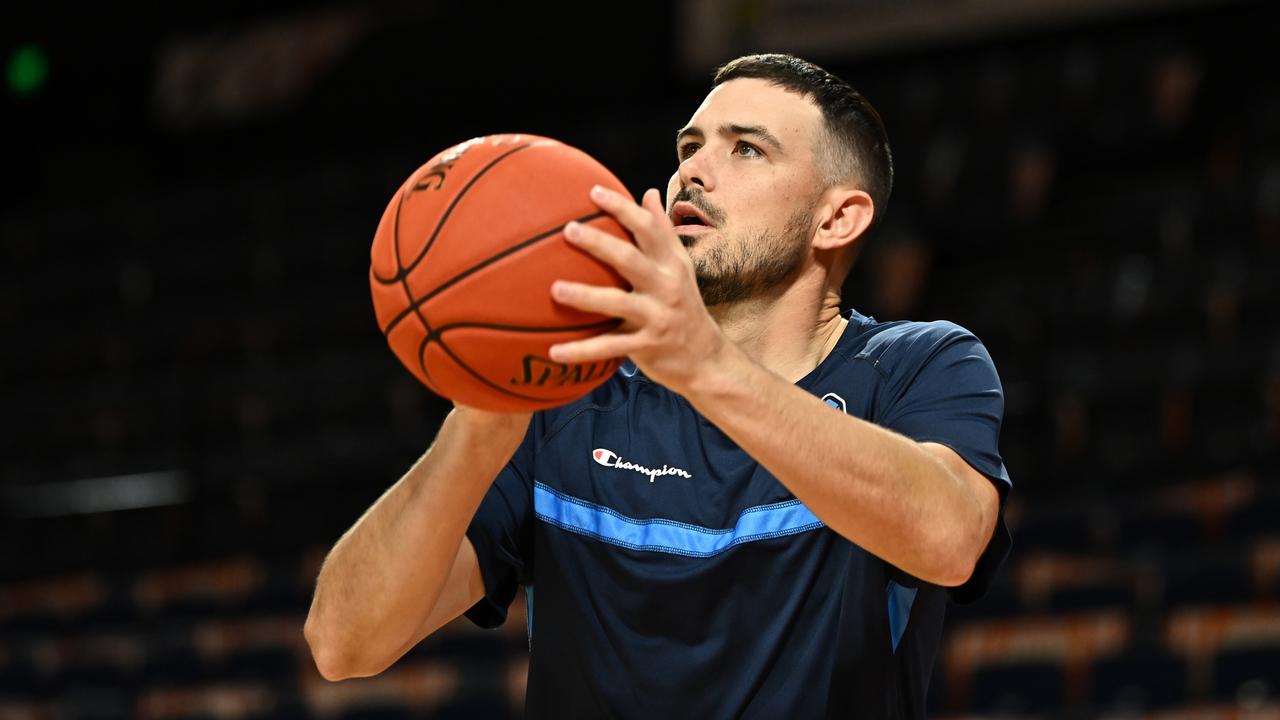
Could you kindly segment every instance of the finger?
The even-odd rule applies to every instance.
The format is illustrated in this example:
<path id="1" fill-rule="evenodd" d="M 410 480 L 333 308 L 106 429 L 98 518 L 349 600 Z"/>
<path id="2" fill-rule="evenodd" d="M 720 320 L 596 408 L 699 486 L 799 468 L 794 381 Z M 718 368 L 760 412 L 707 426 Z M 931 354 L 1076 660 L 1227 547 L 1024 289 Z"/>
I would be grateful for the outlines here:
<path id="1" fill-rule="evenodd" d="M 674 229 L 662 200 L 661 192 L 656 188 L 650 188 L 643 194 L 641 206 L 650 213 L 656 223 L 665 229 L 670 228 L 670 231 L 662 233 L 667 241 L 665 245 L 670 252 L 681 249 L 683 245 Z"/>
<path id="2" fill-rule="evenodd" d="M 643 297 L 631 292 L 612 287 L 603 287 L 563 280 L 557 280 L 552 284 L 551 293 L 554 300 L 562 304 L 584 311 L 620 318 L 637 326 L 642 325 L 647 317 L 647 308 Z"/>
<path id="3" fill-rule="evenodd" d="M 602 209 L 609 213 L 635 237 L 636 243 L 645 254 L 653 256 L 660 256 L 668 251 L 666 240 L 663 236 L 669 234 L 674 235 L 674 229 L 666 215 L 657 218 L 649 211 L 637 204 L 630 198 L 602 186 L 597 185 L 591 189 L 591 199 Z"/>
<path id="4" fill-rule="evenodd" d="M 582 249 L 612 267 L 634 287 L 646 287 L 654 274 L 653 263 L 631 242 L 617 237 L 598 228 L 574 221 L 566 224 L 564 230 L 565 237 L 571 244 Z"/>
<path id="5" fill-rule="evenodd" d="M 552 360 L 562 363 L 581 363 L 623 357 L 639 346 L 635 333 L 615 333 L 602 334 L 588 339 L 558 344 L 551 346 L 549 353 Z"/>

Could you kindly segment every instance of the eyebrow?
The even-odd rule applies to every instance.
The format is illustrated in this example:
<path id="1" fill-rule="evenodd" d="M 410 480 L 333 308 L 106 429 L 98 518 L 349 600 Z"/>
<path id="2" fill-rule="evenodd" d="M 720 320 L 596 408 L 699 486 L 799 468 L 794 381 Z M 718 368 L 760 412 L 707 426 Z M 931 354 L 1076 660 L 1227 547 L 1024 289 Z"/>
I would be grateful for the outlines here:
<path id="1" fill-rule="evenodd" d="M 779 151 L 783 149 L 781 142 L 764 126 L 756 125 L 744 125 L 725 123 L 718 126 L 717 133 L 721 136 L 751 136 L 757 138 L 764 143 Z M 697 137 L 705 137 L 702 129 L 696 126 L 691 125 L 678 130 L 675 143 L 679 144 L 684 138 L 692 136 Z"/>

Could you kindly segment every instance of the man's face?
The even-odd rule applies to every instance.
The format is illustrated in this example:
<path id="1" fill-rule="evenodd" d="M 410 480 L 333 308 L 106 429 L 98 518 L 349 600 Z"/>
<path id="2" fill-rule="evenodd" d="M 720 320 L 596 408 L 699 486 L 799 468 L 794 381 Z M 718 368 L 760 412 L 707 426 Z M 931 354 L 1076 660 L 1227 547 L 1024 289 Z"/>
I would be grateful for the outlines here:
<path id="1" fill-rule="evenodd" d="M 680 163 L 667 188 L 667 210 L 691 256 L 706 305 L 749 299 L 792 279 L 807 257 L 812 231 L 812 212 L 821 190 L 814 151 L 823 122 L 820 110 L 808 99 L 759 79 L 738 78 L 715 87 L 677 137 L 677 152 Z"/>

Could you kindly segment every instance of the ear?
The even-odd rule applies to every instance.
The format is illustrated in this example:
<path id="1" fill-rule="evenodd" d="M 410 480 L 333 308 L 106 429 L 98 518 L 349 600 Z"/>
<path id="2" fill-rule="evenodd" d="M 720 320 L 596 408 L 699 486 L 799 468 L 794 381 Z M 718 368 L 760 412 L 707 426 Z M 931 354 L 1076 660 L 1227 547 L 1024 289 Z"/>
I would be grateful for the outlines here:
<path id="1" fill-rule="evenodd" d="M 874 204 L 869 194 L 861 190 L 837 186 L 827 191 L 818 207 L 820 223 L 814 234 L 813 247 L 819 250 L 835 250 L 850 246 L 863 234 L 870 225 L 874 214 Z"/>

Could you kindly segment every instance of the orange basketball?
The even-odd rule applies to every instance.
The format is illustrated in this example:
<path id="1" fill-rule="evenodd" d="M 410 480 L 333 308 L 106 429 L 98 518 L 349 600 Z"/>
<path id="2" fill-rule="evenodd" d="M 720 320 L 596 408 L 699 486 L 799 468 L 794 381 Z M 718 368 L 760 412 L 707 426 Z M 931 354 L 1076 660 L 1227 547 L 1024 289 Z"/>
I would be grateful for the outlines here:
<path id="1" fill-rule="evenodd" d="M 533 410 L 560 405 L 581 396 L 611 376 L 621 359 L 569 365 L 552 361 L 548 351 L 552 344 L 589 337 L 616 327 L 618 319 L 584 312 L 553 302 L 549 291 L 557 278 L 630 289 L 613 269 L 565 242 L 561 230 L 572 219 L 626 238 L 630 235 L 589 200 L 589 190 L 596 183 L 626 194 L 625 187 L 610 171 L 586 153 L 552 139 L 530 135 L 504 134 L 471 139 L 441 152 L 410 175 L 386 208 L 372 243 L 370 281 L 377 321 L 398 359 L 431 390 L 460 404 L 493 411 Z"/>

